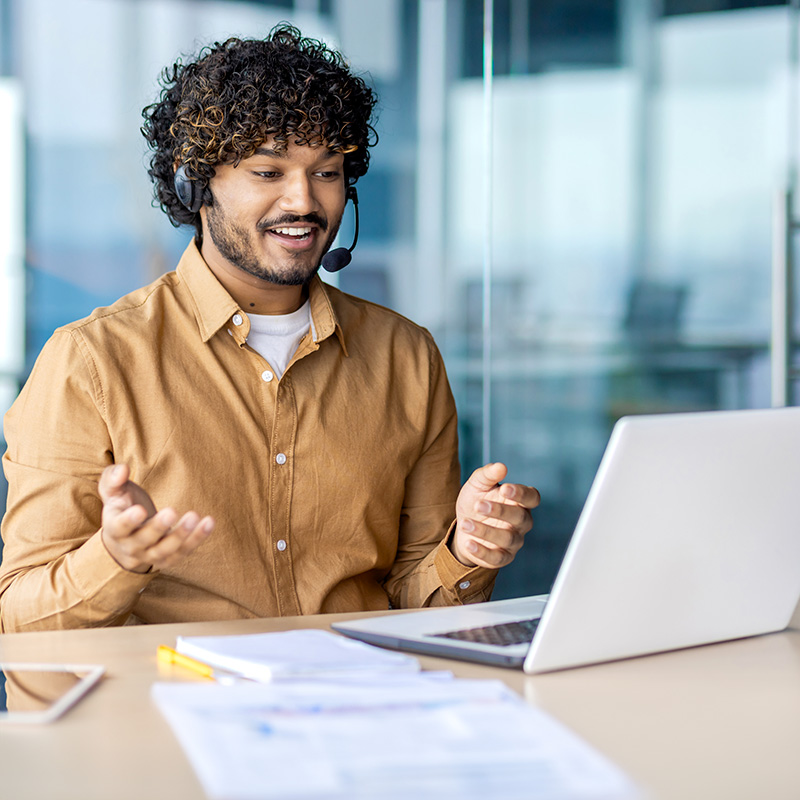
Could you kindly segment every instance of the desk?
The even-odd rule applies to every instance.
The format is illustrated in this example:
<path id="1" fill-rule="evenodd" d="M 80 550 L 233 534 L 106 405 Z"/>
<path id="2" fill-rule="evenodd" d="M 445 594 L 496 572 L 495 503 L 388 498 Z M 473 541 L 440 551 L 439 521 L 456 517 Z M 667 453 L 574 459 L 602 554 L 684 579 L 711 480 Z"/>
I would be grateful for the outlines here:
<path id="1" fill-rule="evenodd" d="M 530 678 L 515 671 L 423 657 L 423 667 L 451 669 L 459 676 L 500 678 L 529 701 L 548 711 L 621 767 L 656 800 L 755 800 L 796 800 L 800 795 L 800 615 L 785 633 Z M 248 633 L 304 627 L 327 627 L 329 622 L 360 614 L 215 623 L 178 624 L 42 633 L 0 635 L 0 658 L 7 661 L 102 663 L 109 671 L 101 685 L 66 716 L 49 727 L 0 729 L 0 796 L 5 799 L 57 800 L 200 799 L 204 794 L 170 729 L 149 698 L 152 681 L 163 678 L 155 659 L 157 644 L 174 644 L 177 634 Z"/>

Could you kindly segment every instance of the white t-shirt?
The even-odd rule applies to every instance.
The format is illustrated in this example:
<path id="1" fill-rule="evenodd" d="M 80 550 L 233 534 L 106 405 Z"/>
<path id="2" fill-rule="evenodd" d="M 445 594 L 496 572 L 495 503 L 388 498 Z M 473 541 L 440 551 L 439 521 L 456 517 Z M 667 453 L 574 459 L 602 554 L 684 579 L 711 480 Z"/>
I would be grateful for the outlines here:
<path id="1" fill-rule="evenodd" d="M 247 341 L 248 345 L 258 352 L 271 366 L 277 378 L 281 378 L 289 362 L 295 353 L 301 340 L 309 330 L 311 325 L 310 304 L 308 300 L 297 311 L 284 315 L 266 315 L 248 314 L 250 329 Z"/>

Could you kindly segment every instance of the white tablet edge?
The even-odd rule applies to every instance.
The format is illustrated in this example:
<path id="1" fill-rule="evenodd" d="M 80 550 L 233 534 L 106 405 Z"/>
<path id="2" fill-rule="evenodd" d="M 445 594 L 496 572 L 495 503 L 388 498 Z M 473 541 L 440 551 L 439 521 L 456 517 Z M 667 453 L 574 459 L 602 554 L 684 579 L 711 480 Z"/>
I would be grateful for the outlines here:
<path id="1" fill-rule="evenodd" d="M 42 711 L 9 711 L 0 713 L 0 724 L 32 723 L 39 724 L 52 722 L 63 714 L 74 705 L 97 684 L 105 672 L 105 667 L 94 664 L 70 664 L 58 663 L 54 664 L 23 662 L 10 662 L 0 661 L 0 668 L 3 672 L 20 671 L 63 672 L 76 673 L 81 675 L 79 682 L 58 699 L 48 708 Z"/>

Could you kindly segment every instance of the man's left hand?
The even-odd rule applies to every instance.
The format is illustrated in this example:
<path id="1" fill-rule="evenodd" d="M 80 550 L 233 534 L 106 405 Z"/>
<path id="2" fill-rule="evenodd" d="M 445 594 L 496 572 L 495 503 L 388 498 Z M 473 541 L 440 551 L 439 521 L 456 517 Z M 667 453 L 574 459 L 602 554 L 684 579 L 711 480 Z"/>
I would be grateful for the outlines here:
<path id="1" fill-rule="evenodd" d="M 478 566 L 495 569 L 509 564 L 523 544 L 525 535 L 532 527 L 531 509 L 539 505 L 540 495 L 535 488 L 519 484 L 500 484 L 507 474 L 507 467 L 501 463 L 492 463 L 477 469 L 461 489 L 456 505 L 457 521 L 451 549 L 456 558 L 465 566 Z"/>

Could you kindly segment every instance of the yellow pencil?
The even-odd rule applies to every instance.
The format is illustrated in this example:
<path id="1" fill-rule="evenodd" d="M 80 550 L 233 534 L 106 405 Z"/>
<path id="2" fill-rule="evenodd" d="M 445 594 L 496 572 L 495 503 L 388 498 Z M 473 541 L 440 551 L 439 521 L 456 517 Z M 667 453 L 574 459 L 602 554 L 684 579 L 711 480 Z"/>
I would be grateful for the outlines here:
<path id="1" fill-rule="evenodd" d="M 164 645 L 159 645 L 157 652 L 157 659 L 159 663 L 181 666 L 195 673 L 207 678 L 214 679 L 218 676 L 215 670 L 209 665 L 178 652 L 172 648 Z M 230 673 L 222 673 L 227 676 Z"/>

